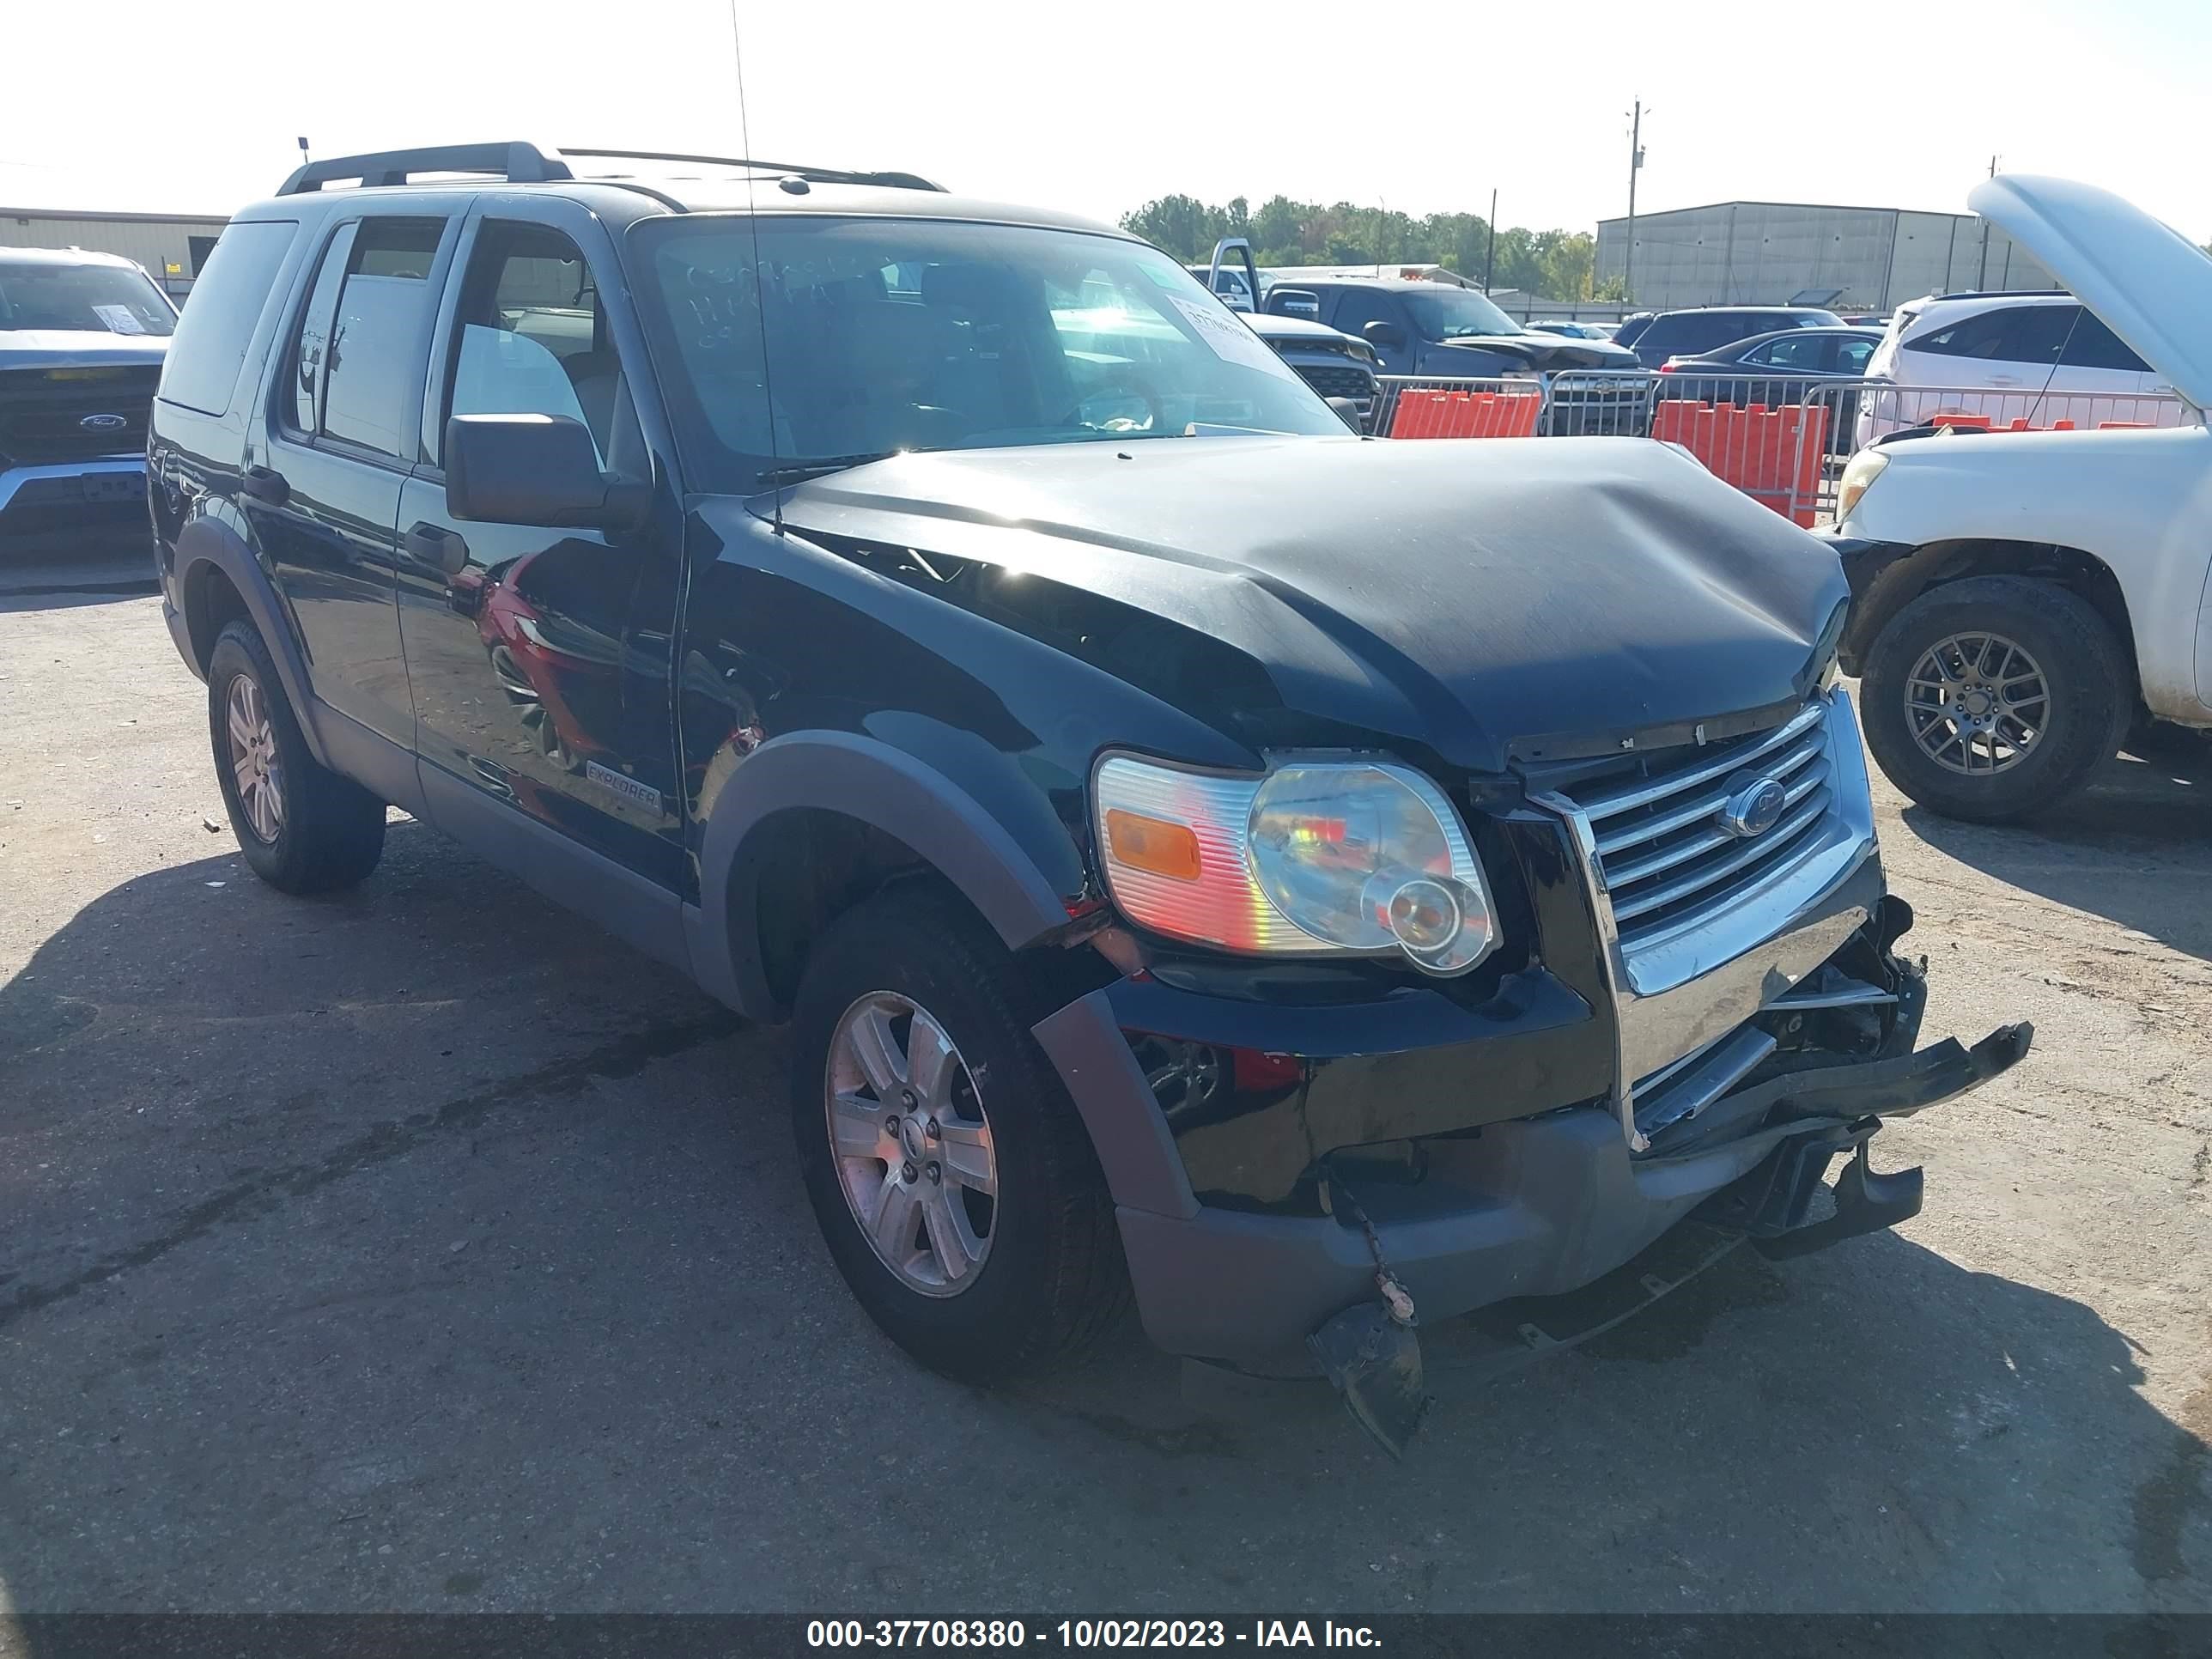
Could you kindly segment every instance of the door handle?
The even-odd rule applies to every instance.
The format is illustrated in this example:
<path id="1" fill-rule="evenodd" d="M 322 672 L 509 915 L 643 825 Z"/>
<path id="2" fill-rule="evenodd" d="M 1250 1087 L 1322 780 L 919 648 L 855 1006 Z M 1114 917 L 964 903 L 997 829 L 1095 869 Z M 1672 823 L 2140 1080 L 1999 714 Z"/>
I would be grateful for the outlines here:
<path id="1" fill-rule="evenodd" d="M 471 555 L 465 538 L 456 532 L 425 521 L 418 521 L 406 532 L 402 544 L 410 556 L 450 576 L 458 574 L 466 567 Z"/>
<path id="2" fill-rule="evenodd" d="M 242 489 L 246 495 L 266 504 L 281 507 L 289 501 L 289 483 L 282 474 L 265 465 L 253 465 L 243 469 Z"/>

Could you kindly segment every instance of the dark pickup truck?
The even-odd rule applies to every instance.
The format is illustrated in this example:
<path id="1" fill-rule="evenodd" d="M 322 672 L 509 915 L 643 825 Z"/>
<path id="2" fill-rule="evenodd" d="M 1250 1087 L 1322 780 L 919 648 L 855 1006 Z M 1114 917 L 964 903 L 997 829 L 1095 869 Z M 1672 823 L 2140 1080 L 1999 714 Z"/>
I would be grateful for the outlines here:
<path id="1" fill-rule="evenodd" d="M 1126 234 L 1066 216 L 951 197 L 909 175 L 690 160 L 594 179 L 586 155 L 513 143 L 319 161 L 228 225 L 178 331 L 153 420 L 159 570 L 176 648 L 206 684 L 212 755 L 246 860 L 279 889 L 313 893 L 368 878 L 395 802 L 761 1021 L 787 1021 L 798 1162 L 830 1254 L 873 1318 L 925 1364 L 986 1382 L 1066 1358 L 1133 1301 L 1152 1338 L 1178 1355 L 1326 1372 L 1388 1444 L 1418 1419 L 1420 1323 L 1591 1282 L 1694 1215 L 1787 1255 L 1892 1224 L 1920 1207 L 1919 1172 L 1875 1175 L 1868 1150 L 1881 1123 L 1971 1090 L 2026 1053 L 2027 1028 L 1919 1047 L 1923 981 L 1897 949 L 1911 913 L 1885 890 L 1856 719 L 1835 670 L 1848 593 L 1835 554 L 1665 445 L 1621 439 L 1431 445 L 1364 440 L 1170 258 Z"/>

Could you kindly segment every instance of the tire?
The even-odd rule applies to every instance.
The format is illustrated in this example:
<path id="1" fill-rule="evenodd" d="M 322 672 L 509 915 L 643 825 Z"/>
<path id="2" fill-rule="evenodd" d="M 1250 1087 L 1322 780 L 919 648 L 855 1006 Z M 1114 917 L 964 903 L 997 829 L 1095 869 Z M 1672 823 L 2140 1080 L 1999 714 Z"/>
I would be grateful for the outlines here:
<path id="1" fill-rule="evenodd" d="M 240 619 L 224 627 L 210 655 L 208 675 L 210 732 L 218 781 L 240 849 L 258 877 L 280 890 L 301 896 L 355 886 L 376 867 L 384 846 L 386 805 L 360 786 L 317 763 L 307 747 L 264 640 L 251 624 Z M 249 800 L 234 744 L 234 714 L 245 716 L 237 725 L 262 733 L 246 767 L 256 799 Z M 275 793 L 273 817 L 261 792 L 264 784 Z M 265 730 L 253 716 L 265 714 Z"/>
<path id="2" fill-rule="evenodd" d="M 1051 1369 L 1077 1355 L 1124 1316 L 1130 1296 L 1113 1209 L 1094 1152 L 1074 1103 L 1030 1031 L 1023 978 L 1012 955 L 956 897 L 931 887 L 884 893 L 837 919 L 811 951 L 794 1009 L 792 1091 L 793 1126 L 802 1176 L 830 1253 L 861 1306 L 886 1334 L 926 1366 L 962 1381 L 990 1386 Z M 860 1020 L 902 1001 L 940 1027 L 957 1054 L 942 1098 L 963 1118 L 981 1117 L 995 1176 L 981 1262 L 927 1291 L 889 1261 L 864 1230 L 859 1206 L 902 1175 L 889 1158 L 836 1157 L 831 1138 L 831 1087 L 841 1083 L 854 1107 L 841 1114 L 851 1146 L 905 1148 L 919 1205 L 964 1205 L 972 1226 L 981 1206 L 973 1187 L 930 1179 L 931 1152 L 961 1135 L 960 1160 L 975 1162 L 974 1124 L 937 1127 L 943 1139 L 904 1118 L 889 1134 L 858 1097 L 884 1092 L 862 1081 L 838 1035 L 849 1013 Z M 935 1241 L 942 1218 L 907 1218 L 908 1241 L 892 1249 L 933 1272 L 944 1257 L 908 1245 Z M 887 1014 L 902 1075 L 911 1077 L 915 1022 Z"/>
<path id="3" fill-rule="evenodd" d="M 2124 650 L 2099 613 L 2079 595 L 2046 581 L 2017 576 L 1984 576 L 1940 586 L 1910 602 L 1881 630 L 1869 651 L 1862 684 L 1866 741 L 1883 771 L 1909 798 L 1945 816 L 1972 822 L 2000 823 L 2021 819 L 2065 799 L 2083 787 L 2099 765 L 2116 752 L 2136 700 Z M 1969 776 L 1954 769 L 1964 751 L 1956 722 L 1931 728 L 1930 744 L 1952 737 L 1948 766 L 1932 757 L 1914 730 L 1927 724 L 1926 705 L 1918 717 L 1908 708 L 1908 698 L 1948 696 L 1913 684 L 1915 669 L 1946 641 L 1986 635 L 2015 645 L 2039 672 L 2045 703 L 2033 737 L 2002 767 Z"/>

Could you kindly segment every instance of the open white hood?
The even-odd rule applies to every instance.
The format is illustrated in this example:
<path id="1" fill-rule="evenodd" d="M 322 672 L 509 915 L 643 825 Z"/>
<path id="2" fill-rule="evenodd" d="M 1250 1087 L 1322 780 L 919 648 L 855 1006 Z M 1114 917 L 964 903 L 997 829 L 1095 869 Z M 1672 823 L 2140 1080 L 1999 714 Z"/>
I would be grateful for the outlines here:
<path id="1" fill-rule="evenodd" d="M 1968 200 L 1972 209 L 2002 228 L 2191 404 L 2212 410 L 2212 258 L 2183 236 L 2121 198 L 2095 185 L 2033 174 L 2001 174 L 1973 188 Z"/>

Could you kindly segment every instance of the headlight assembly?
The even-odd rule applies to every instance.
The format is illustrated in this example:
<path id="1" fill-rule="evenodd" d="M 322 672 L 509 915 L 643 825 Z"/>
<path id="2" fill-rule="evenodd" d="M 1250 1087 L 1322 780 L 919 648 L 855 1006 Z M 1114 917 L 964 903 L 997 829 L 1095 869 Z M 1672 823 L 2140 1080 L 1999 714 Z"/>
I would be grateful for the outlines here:
<path id="1" fill-rule="evenodd" d="M 1433 782 L 1413 769 L 1385 761 L 1281 757 L 1264 777 L 1200 773 L 1121 755 L 1105 759 L 1095 773 L 1094 805 L 1103 867 L 1115 902 L 1133 923 L 1164 934 L 1243 952 L 1317 956 L 1401 954 L 1430 973 L 1453 975 L 1474 967 L 1497 942 L 1494 917 L 1483 873 L 1456 813 Z"/>
<path id="2" fill-rule="evenodd" d="M 1889 455 L 1886 447 L 1871 447 L 1859 450 L 1848 462 L 1839 481 L 1835 520 L 1839 523 L 1848 518 L 1868 489 L 1889 463 Z"/>

